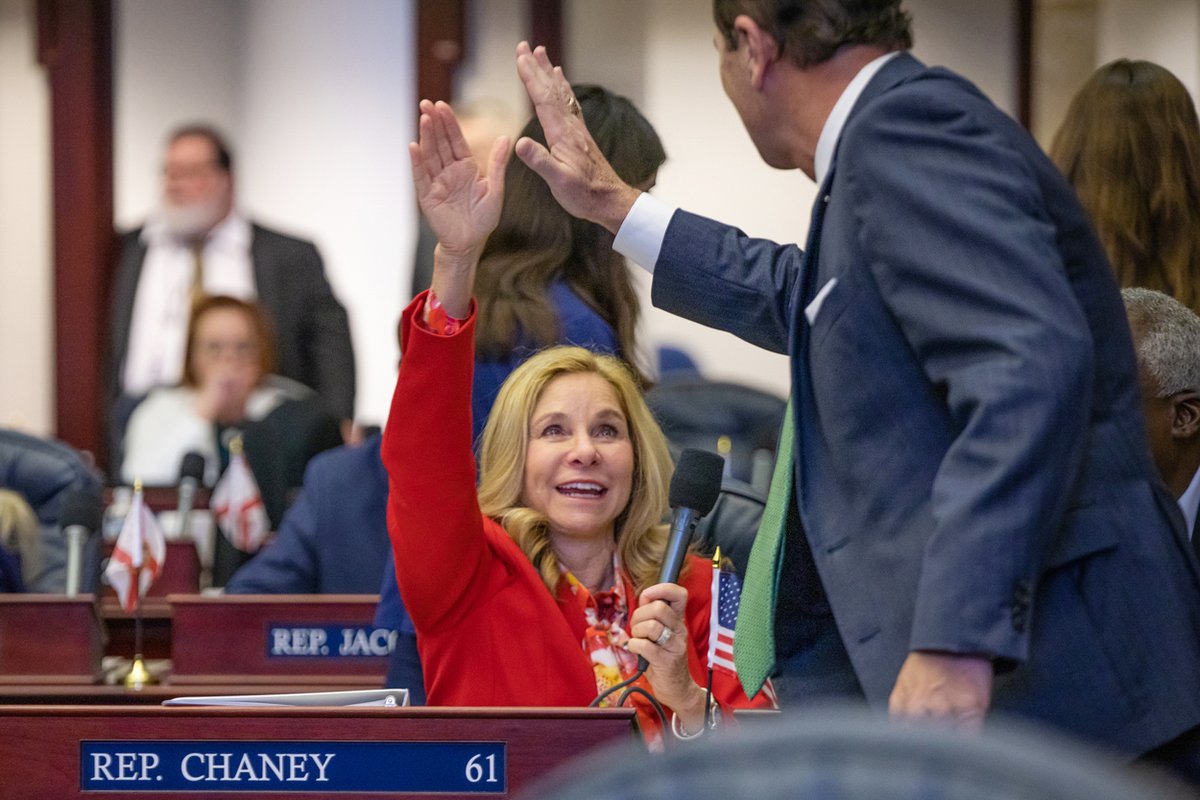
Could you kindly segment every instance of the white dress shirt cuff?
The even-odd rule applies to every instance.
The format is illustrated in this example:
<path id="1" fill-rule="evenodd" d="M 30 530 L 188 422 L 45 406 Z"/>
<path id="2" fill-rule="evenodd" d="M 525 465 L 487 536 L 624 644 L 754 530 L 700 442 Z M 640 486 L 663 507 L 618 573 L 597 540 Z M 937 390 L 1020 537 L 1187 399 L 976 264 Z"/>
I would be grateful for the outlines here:
<path id="1" fill-rule="evenodd" d="M 614 250 L 653 274 L 655 265 L 658 259 L 667 228 L 676 208 L 660 201 L 643 192 L 638 196 L 618 231 L 613 244 Z"/>

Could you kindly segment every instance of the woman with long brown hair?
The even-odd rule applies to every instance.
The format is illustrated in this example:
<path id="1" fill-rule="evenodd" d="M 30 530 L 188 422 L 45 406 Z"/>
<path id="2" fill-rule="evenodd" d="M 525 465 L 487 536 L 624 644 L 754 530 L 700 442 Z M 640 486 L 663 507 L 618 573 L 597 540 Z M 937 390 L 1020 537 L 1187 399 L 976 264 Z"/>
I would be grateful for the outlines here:
<path id="1" fill-rule="evenodd" d="M 552 197 L 546 184 L 519 159 L 511 158 L 506 168 L 504 197 L 500 218 L 480 257 L 475 293 L 478 304 L 475 372 L 472 401 L 475 437 L 477 441 L 501 383 L 517 365 L 539 349 L 555 344 L 572 344 L 616 355 L 632 365 L 636 363 L 635 333 L 640 307 L 623 258 L 612 249 L 612 235 L 601 226 L 571 217 Z M 624 181 L 648 190 L 667 156 L 653 127 L 629 100 L 596 85 L 575 85 L 574 89 L 581 113 L 598 146 Z M 520 133 L 544 144 L 546 138 L 535 115 Z M 644 376 L 633 366 L 638 383 L 646 384 Z"/>
<path id="2" fill-rule="evenodd" d="M 1188 91 L 1170 71 L 1154 63 L 1121 59 L 1100 67 L 1073 98 L 1065 120 L 1053 139 L 1049 155 L 1073 186 L 1091 217 L 1122 287 L 1149 287 L 1171 295 L 1200 314 L 1200 153 L 1200 121 Z"/>

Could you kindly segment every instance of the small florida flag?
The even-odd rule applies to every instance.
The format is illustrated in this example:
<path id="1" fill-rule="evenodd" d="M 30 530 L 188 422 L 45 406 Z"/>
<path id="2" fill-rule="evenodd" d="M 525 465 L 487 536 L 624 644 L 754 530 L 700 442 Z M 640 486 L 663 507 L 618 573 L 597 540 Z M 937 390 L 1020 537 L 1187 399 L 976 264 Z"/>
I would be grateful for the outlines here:
<path id="1" fill-rule="evenodd" d="M 242 450 L 241 436 L 234 438 L 230 444 L 230 463 L 215 487 L 210 502 L 210 507 L 220 529 L 233 546 L 244 552 L 253 553 L 259 550 L 269 533 L 270 524 L 264 507 L 259 488 Z"/>
<path id="2" fill-rule="evenodd" d="M 164 536 L 149 508 L 145 505 L 141 481 L 135 481 L 134 496 L 105 571 L 108 581 L 115 591 L 121 606 L 127 613 L 136 610 L 138 601 L 161 574 L 165 560 L 166 548 Z"/>

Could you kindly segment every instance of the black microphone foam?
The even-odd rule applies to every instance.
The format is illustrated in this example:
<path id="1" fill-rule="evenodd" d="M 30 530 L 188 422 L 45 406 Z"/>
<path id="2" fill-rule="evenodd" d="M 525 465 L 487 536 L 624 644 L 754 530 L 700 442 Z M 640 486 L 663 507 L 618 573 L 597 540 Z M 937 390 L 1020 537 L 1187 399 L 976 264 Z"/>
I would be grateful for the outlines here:
<path id="1" fill-rule="evenodd" d="M 183 457 L 180 469 L 180 480 L 191 478 L 198 482 L 202 481 L 205 470 L 205 459 L 199 452 L 189 451 Z"/>
<path id="2" fill-rule="evenodd" d="M 686 449 L 681 452 L 670 486 L 669 493 L 670 503 L 674 510 L 660 574 L 659 583 L 677 582 L 694 529 L 699 519 L 711 511 L 719 494 L 725 459 L 714 453 L 696 449 Z"/>
<path id="3" fill-rule="evenodd" d="M 689 508 L 698 512 L 699 516 L 704 516 L 711 511 L 719 495 L 724 467 L 724 459 L 718 454 L 703 450 L 688 448 L 681 452 L 669 489 L 669 502 L 673 508 Z"/>
<path id="4" fill-rule="evenodd" d="M 78 526 L 85 528 L 90 532 L 95 532 L 100 528 L 102 519 L 102 501 L 99 493 L 87 489 L 77 488 L 67 489 L 63 496 L 62 510 L 59 521 L 61 529 L 65 530 L 69 527 Z"/>

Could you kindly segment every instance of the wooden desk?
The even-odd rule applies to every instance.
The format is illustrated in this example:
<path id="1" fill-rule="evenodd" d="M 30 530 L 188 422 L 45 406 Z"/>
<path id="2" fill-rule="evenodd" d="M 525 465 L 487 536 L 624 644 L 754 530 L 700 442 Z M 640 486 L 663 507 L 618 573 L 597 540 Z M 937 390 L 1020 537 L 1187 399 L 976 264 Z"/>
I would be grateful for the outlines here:
<path id="1" fill-rule="evenodd" d="M 173 609 L 164 597 L 146 597 L 142 603 L 143 634 L 142 655 L 149 659 L 170 659 L 172 643 L 172 625 Z M 108 635 L 104 655 L 131 659 L 135 654 L 135 614 L 123 610 L 114 595 L 101 599 L 100 610 Z"/>
<path id="2" fill-rule="evenodd" d="M 94 596 L 89 594 L 76 596 L 27 594 L 0 594 L 0 682 L 27 684 L 35 683 L 56 684 L 91 684 L 99 679 L 104 632 L 97 611 Z"/>
<path id="3" fill-rule="evenodd" d="M 34 595 L 0 595 L 0 703 L 146 704 L 181 695 L 322 691 L 382 687 L 386 671 L 389 634 L 372 626 L 377 595 L 239 595 L 221 596 L 177 595 L 143 600 L 143 657 L 161 667 L 162 684 L 129 693 L 121 686 L 105 685 L 100 656 L 105 629 L 109 635 L 107 654 L 129 661 L 135 655 L 134 615 L 123 612 L 112 598 L 100 603 L 103 619 L 98 618 L 93 598 Z"/>
<path id="4" fill-rule="evenodd" d="M 378 595 L 223 595 L 218 597 L 173 595 L 167 597 L 173 612 L 172 681 L 176 683 L 316 683 L 326 679 L 367 687 L 381 687 L 387 666 L 387 631 L 377 631 L 372 624 Z"/>
<path id="5" fill-rule="evenodd" d="M 218 758 L 222 751 L 245 748 L 260 755 L 277 749 L 310 750 L 325 754 L 319 775 L 328 777 L 324 790 L 314 794 L 316 771 L 289 777 L 288 789 L 270 791 L 273 800 L 319 797 L 380 798 L 379 789 L 336 791 L 342 785 L 362 785 L 363 777 L 342 767 L 341 752 L 376 747 L 381 757 L 369 760 L 375 779 L 390 782 L 473 780 L 473 789 L 486 789 L 490 797 L 510 798 L 542 774 L 598 746 L 633 736 L 633 709 L 275 708 L 217 708 L 0 706 L 0 775 L 27 800 L 67 800 L 95 796 L 98 791 L 125 798 L 165 796 L 181 800 L 205 798 L 241 800 L 256 788 L 245 775 L 235 784 L 230 767 L 218 773 L 204 770 L 205 758 Z M 434 755 L 452 748 L 457 742 L 501 753 L 492 774 L 468 763 L 434 773 Z M 397 791 L 385 795 L 394 798 L 430 797 L 428 787 L 419 792 Z M 414 743 L 419 747 L 398 748 L 409 753 L 406 760 L 394 758 L 395 743 Z M 438 795 L 442 798 L 477 797 L 458 788 Z M 428 765 L 412 757 L 411 750 L 429 753 Z M 434 778 L 417 774 L 427 765 Z M 157 750 L 163 756 L 136 758 Z M 226 783 L 210 784 L 215 773 Z M 207 782 L 214 791 L 200 791 Z"/>

